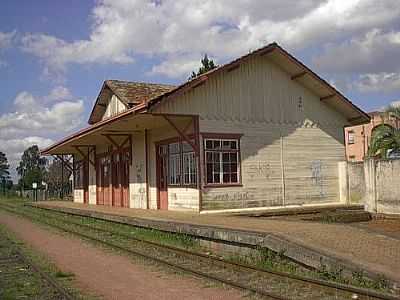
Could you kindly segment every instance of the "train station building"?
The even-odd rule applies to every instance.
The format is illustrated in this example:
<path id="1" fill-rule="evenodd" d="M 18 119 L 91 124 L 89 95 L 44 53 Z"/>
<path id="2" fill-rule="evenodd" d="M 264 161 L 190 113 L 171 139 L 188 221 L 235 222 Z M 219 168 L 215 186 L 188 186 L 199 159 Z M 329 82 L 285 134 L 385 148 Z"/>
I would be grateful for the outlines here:
<path id="1" fill-rule="evenodd" d="M 345 127 L 369 122 L 370 117 L 352 103 L 343 95 L 280 46 L 273 43 L 199 76 L 178 86 L 111 80 L 105 81 L 96 100 L 89 119 L 89 127 L 73 134 L 42 151 L 42 155 L 74 155 L 74 202 L 98 205 L 150 209 L 186 210 L 199 212 L 236 211 L 255 209 L 286 209 L 296 207 L 346 204 L 340 193 L 339 163 L 346 160 L 344 132 Z"/>

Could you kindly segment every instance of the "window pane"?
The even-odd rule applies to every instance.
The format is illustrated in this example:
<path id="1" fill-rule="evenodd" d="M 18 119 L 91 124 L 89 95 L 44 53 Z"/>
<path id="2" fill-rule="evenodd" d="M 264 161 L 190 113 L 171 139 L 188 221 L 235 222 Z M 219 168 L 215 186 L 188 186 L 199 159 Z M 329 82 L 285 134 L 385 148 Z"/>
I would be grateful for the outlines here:
<path id="1" fill-rule="evenodd" d="M 220 147 L 221 141 L 217 140 L 213 140 L 213 149 L 219 149 Z"/>
<path id="2" fill-rule="evenodd" d="M 171 154 L 170 152 L 169 159 L 169 184 L 173 185 L 180 184 L 180 183 L 181 173 L 180 175 L 181 169 L 180 171 L 181 161 L 180 154 Z"/>
<path id="3" fill-rule="evenodd" d="M 207 164 L 207 183 L 213 183 L 213 164 Z"/>
<path id="4" fill-rule="evenodd" d="M 193 152 L 193 150 L 192 146 L 188 143 L 184 141 L 183 143 L 182 141 L 182 151 L 185 152 Z M 194 142 L 194 141 L 191 140 L 191 142 L 195 143 Z"/>
<path id="5" fill-rule="evenodd" d="M 213 161 L 213 157 L 212 152 L 206 152 L 206 162 L 212 162 Z"/>
<path id="6" fill-rule="evenodd" d="M 231 176 L 231 182 L 234 183 L 238 183 L 238 178 L 237 173 L 232 173 Z"/>
<path id="7" fill-rule="evenodd" d="M 176 154 L 180 153 L 180 147 L 179 143 L 171 143 L 173 144 L 169 144 L 169 153 L 172 154 Z"/>
<path id="8" fill-rule="evenodd" d="M 223 149 L 227 150 L 231 149 L 231 142 L 228 140 L 226 140 L 222 142 L 223 144 Z"/>
<path id="9" fill-rule="evenodd" d="M 184 180 L 184 184 L 191 185 L 196 184 L 197 180 L 197 167 L 196 158 L 194 152 L 183 153 L 183 162 Z"/>
<path id="10" fill-rule="evenodd" d="M 206 147 L 204 148 L 209 149 L 213 149 L 213 142 L 210 140 L 206 140 Z"/>
<path id="11" fill-rule="evenodd" d="M 230 159 L 230 153 L 223 153 L 222 156 L 222 161 L 225 163 L 230 162 L 229 157 Z"/>
<path id="12" fill-rule="evenodd" d="M 223 172 L 225 173 L 229 173 L 231 169 L 231 167 L 229 163 L 223 163 Z"/>
<path id="13" fill-rule="evenodd" d="M 223 182 L 226 183 L 230 183 L 230 175 L 228 174 L 224 174 L 223 177 Z"/>
<path id="14" fill-rule="evenodd" d="M 214 173 L 213 178 L 214 179 L 213 183 L 220 183 L 220 174 L 218 173 Z"/>
<path id="15" fill-rule="evenodd" d="M 238 154 L 236 153 L 230 153 L 230 162 L 237 162 L 237 158 Z"/>

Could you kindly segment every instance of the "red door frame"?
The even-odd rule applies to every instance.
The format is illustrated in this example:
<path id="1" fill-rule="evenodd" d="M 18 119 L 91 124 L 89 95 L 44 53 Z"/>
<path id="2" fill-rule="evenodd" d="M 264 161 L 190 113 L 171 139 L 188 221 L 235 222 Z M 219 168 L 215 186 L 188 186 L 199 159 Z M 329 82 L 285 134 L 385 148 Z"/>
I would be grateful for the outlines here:
<path id="1" fill-rule="evenodd" d="M 97 156 L 96 168 L 97 188 L 96 187 L 97 195 L 97 204 L 101 205 L 121 207 L 129 207 L 129 169 L 131 156 L 129 147 L 101 154 Z M 109 168 L 105 173 L 105 167 Z"/>
<path id="2" fill-rule="evenodd" d="M 166 143 L 156 144 L 156 171 L 157 193 L 157 209 L 164 210 L 168 210 L 168 171 L 167 173 L 168 167 L 168 151 L 165 151 L 161 156 L 161 151 L 162 147 L 168 147 Z"/>
<path id="3" fill-rule="evenodd" d="M 110 191 L 111 181 L 110 170 L 111 166 L 108 152 L 100 155 L 97 155 L 96 168 L 96 196 L 97 194 L 96 201 L 97 205 L 111 206 L 111 196 Z"/>

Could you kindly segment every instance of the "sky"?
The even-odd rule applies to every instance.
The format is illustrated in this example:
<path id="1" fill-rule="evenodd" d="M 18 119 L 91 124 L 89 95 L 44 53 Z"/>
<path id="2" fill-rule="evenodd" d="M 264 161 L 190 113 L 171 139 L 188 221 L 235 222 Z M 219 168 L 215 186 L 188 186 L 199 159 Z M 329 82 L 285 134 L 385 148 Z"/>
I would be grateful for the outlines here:
<path id="1" fill-rule="evenodd" d="M 24 150 L 33 144 L 45 147 L 66 135 L 87 125 L 88 116 L 104 80 L 111 79 L 176 84 L 184 82 L 193 70 L 198 68 L 201 57 L 206 53 L 220 65 L 272 42 L 278 43 L 342 92 L 358 106 L 367 112 L 381 109 L 390 104 L 400 104 L 400 0 L 150 0 L 1 0 L 0 16 L 0 151 L 5 152 L 11 164 L 12 175 L 15 180 L 15 168 Z"/>

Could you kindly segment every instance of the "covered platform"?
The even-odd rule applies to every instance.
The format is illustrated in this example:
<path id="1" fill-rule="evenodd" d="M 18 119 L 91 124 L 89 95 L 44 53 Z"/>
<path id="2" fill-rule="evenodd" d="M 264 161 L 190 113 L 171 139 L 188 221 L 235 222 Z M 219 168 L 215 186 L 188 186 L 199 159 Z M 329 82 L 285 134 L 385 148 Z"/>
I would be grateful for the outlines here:
<path id="1" fill-rule="evenodd" d="M 44 208 L 125 223 L 131 225 L 171 232 L 178 232 L 192 235 L 200 239 L 204 239 L 222 243 L 240 245 L 244 247 L 262 246 L 278 252 L 283 250 L 285 255 L 294 260 L 309 266 L 317 268 L 324 264 L 328 266 L 343 267 L 343 269 L 351 272 L 363 270 L 369 277 L 378 278 L 382 275 L 390 281 L 400 283 L 400 251 L 400 239 L 393 236 L 375 232 L 353 224 L 337 224 L 275 218 L 259 218 L 250 216 L 201 214 L 188 212 L 182 212 L 115 208 L 59 201 L 57 202 L 40 202 L 34 205 Z"/>
<path id="2" fill-rule="evenodd" d="M 139 106 L 134 109 L 123 112 L 115 116 L 96 123 L 76 133 L 41 151 L 41 155 L 53 155 L 65 163 L 74 173 L 74 202 L 107 206 L 151 209 L 167 209 L 175 206 L 181 206 L 185 210 L 200 211 L 200 167 L 200 140 L 198 116 L 143 112 Z M 168 174 L 166 170 L 168 166 L 163 150 L 165 141 L 176 141 L 185 144 L 187 156 L 192 162 L 192 170 L 197 170 L 190 183 L 190 197 L 189 202 L 176 197 L 176 203 L 171 203 L 167 191 Z M 73 165 L 69 161 L 69 157 L 73 157 Z"/>

